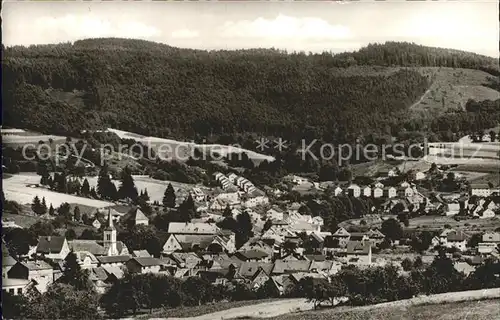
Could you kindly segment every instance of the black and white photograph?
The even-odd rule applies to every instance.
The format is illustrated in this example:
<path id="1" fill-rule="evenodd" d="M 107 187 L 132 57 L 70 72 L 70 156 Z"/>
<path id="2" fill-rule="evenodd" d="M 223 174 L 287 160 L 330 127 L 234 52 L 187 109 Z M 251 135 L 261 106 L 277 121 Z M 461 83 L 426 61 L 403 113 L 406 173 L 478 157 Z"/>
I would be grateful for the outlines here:
<path id="1" fill-rule="evenodd" d="M 1 120 L 2 174 L 2 319 L 98 320 L 117 319 L 214 320 L 396 320 L 500 320 L 500 128 L 499 3 L 495 0 L 418 1 L 398 0 L 313 0 L 87 1 L 36 1 L 6 0 L 2 2 L 2 109 Z"/>

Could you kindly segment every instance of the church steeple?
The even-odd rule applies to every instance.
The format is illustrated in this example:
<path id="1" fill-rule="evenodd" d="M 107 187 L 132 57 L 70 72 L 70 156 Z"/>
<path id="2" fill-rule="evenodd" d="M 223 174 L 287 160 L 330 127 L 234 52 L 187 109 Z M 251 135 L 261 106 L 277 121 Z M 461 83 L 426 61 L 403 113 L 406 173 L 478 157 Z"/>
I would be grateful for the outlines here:
<path id="1" fill-rule="evenodd" d="M 108 251 L 108 255 L 112 256 L 114 255 L 118 255 L 118 253 L 116 241 L 117 236 L 116 231 L 116 229 L 113 224 L 113 219 L 111 211 L 111 209 L 108 209 L 108 225 L 104 230 L 104 246 Z"/>

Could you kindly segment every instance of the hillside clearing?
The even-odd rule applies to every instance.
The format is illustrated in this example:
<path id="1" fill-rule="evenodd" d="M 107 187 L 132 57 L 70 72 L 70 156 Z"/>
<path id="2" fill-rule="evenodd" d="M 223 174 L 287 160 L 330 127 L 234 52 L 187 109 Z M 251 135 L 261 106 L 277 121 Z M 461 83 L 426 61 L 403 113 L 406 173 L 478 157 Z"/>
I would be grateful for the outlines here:
<path id="1" fill-rule="evenodd" d="M 3 190 L 5 194 L 5 199 L 15 201 L 21 204 L 30 204 L 37 195 L 40 199 L 44 197 L 48 206 L 58 207 L 64 202 L 96 208 L 102 208 L 115 205 L 112 202 L 90 199 L 73 195 L 65 194 L 56 192 L 37 186 L 41 177 L 33 173 L 13 174 L 7 179 L 3 179 Z"/>

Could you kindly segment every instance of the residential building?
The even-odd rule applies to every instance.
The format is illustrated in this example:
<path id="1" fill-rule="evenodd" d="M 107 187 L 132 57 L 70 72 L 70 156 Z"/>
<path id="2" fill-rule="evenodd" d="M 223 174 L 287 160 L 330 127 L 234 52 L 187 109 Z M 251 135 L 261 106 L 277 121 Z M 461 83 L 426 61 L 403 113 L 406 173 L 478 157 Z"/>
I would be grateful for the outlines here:
<path id="1" fill-rule="evenodd" d="M 485 232 L 482 237 L 482 242 L 500 244 L 500 232 Z"/>
<path id="2" fill-rule="evenodd" d="M 458 203 L 450 203 L 446 205 L 445 214 L 447 216 L 454 216 L 458 214 L 459 214 L 460 210 L 460 204 Z"/>
<path id="3" fill-rule="evenodd" d="M 266 196 L 258 196 L 249 199 L 241 204 L 244 205 L 242 206 L 249 208 L 253 208 L 259 205 L 265 205 L 269 203 L 269 198 Z"/>
<path id="4" fill-rule="evenodd" d="M 397 197 L 397 189 L 393 187 L 385 187 L 384 189 L 383 187 L 384 196 L 387 198 L 393 198 Z"/>
<path id="5" fill-rule="evenodd" d="M 101 224 L 99 220 L 97 218 L 92 222 L 92 226 L 97 229 L 100 229 L 101 228 Z"/>
<path id="6" fill-rule="evenodd" d="M 191 191 L 190 193 L 192 197 L 195 201 L 200 202 L 204 201 L 206 198 L 206 196 L 202 190 L 198 187 L 194 187 Z"/>
<path id="7" fill-rule="evenodd" d="M 347 192 L 349 196 L 355 197 L 359 197 L 361 194 L 361 189 L 358 185 L 354 184 L 352 184 L 347 188 Z"/>
<path id="8" fill-rule="evenodd" d="M 31 261 L 19 262 L 14 265 L 7 273 L 7 277 L 13 279 L 22 279 L 26 280 L 33 281 L 34 285 L 38 292 L 43 293 L 47 291 L 48 287 L 54 280 L 54 272 L 53 267 L 46 262 L 41 260 Z"/>
<path id="9" fill-rule="evenodd" d="M 343 189 L 339 186 L 337 186 L 334 190 L 334 195 L 337 196 L 341 195 L 343 193 Z"/>
<path id="10" fill-rule="evenodd" d="M 372 244 L 368 241 L 348 241 L 346 248 L 346 260 L 348 264 L 370 265 L 372 262 Z"/>
<path id="11" fill-rule="evenodd" d="M 2 278 L 2 291 L 5 293 L 9 293 L 12 295 L 21 295 L 28 291 L 29 287 L 34 286 L 34 285 L 33 281 L 26 279 L 25 279 L 24 279 Z"/>
<path id="12" fill-rule="evenodd" d="M 372 195 L 372 188 L 368 186 L 367 186 L 363 188 L 363 196 L 366 197 L 371 197 Z"/>
<path id="13" fill-rule="evenodd" d="M 149 225 L 149 220 L 145 214 L 138 208 L 137 208 L 133 216 L 134 221 L 134 225 Z"/>
<path id="14" fill-rule="evenodd" d="M 337 229 L 335 233 L 331 234 L 333 238 L 338 240 L 338 243 L 339 247 L 345 247 L 347 244 L 349 240 L 351 235 L 345 228 L 341 227 Z"/>
<path id="15" fill-rule="evenodd" d="M 126 267 L 130 273 L 139 273 L 143 274 L 148 273 L 159 273 L 162 265 L 163 265 L 162 261 L 158 259 L 150 257 L 134 257 L 126 262 Z"/>
<path id="16" fill-rule="evenodd" d="M 134 250 L 132 253 L 132 257 L 151 257 L 151 256 L 147 250 Z"/>
<path id="17" fill-rule="evenodd" d="M 379 198 L 383 196 L 384 195 L 384 191 L 383 188 L 379 187 L 377 187 L 377 186 L 373 188 L 373 197 L 375 198 Z"/>
<path id="18" fill-rule="evenodd" d="M 64 260 L 70 251 L 68 243 L 65 237 L 59 236 L 40 236 L 39 239 L 38 244 L 36 249 L 36 253 L 44 256 L 51 259 L 56 260 Z"/>
<path id="19" fill-rule="evenodd" d="M 169 223 L 168 232 L 169 234 L 200 235 L 214 235 L 219 234 L 220 230 L 215 224 L 207 223 L 196 223 L 173 222 Z"/>
<path id="20" fill-rule="evenodd" d="M 131 258 L 131 256 L 129 255 L 116 255 L 112 256 L 100 256 L 96 258 L 99 262 L 99 266 L 102 267 L 121 267 L 125 265 Z"/>
<path id="21" fill-rule="evenodd" d="M 488 197 L 495 193 L 499 193 L 499 188 L 492 188 L 487 184 L 471 184 L 470 187 L 470 195 L 473 196 L 484 197 Z"/>

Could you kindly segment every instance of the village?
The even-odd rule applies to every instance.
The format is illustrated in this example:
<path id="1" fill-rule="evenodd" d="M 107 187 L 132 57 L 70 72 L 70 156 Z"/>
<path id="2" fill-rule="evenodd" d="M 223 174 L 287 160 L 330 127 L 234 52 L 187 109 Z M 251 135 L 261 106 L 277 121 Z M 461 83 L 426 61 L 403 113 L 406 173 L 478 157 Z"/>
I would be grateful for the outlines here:
<path id="1" fill-rule="evenodd" d="M 101 239 L 68 239 L 64 236 L 40 236 L 36 245 L 31 245 L 27 254 L 12 257 L 8 245 L 3 239 L 2 291 L 19 296 L 31 289 L 43 294 L 64 273 L 65 258 L 74 253 L 81 268 L 89 271 L 89 277 L 98 293 L 104 294 L 114 283 L 128 274 L 161 274 L 181 279 L 199 277 L 215 285 L 243 284 L 251 290 L 257 290 L 266 283 L 272 284 L 280 295 L 284 295 L 306 277 L 328 279 L 344 268 L 355 266 L 361 269 L 394 265 L 405 274 L 408 262 L 430 264 L 443 249 L 453 261 L 454 269 L 468 276 L 489 258 L 498 259 L 500 255 L 500 229 L 478 230 L 465 229 L 459 224 L 455 227 L 448 225 L 428 231 L 408 228 L 414 219 L 424 216 L 452 217 L 456 221 L 494 221 L 500 212 L 500 190 L 489 185 L 465 184 L 454 191 L 439 195 L 419 187 L 425 181 L 441 171 L 437 165 L 428 171 L 403 173 L 396 168 L 381 171 L 373 183 L 367 185 L 345 182 L 316 182 L 304 177 L 289 175 L 282 179 L 292 188 L 285 190 L 274 188 L 259 189 L 248 179 L 233 173 L 214 172 L 213 178 L 219 186 L 212 188 L 194 185 L 170 210 L 175 210 L 189 199 L 196 204 L 196 216 L 184 222 L 168 222 L 166 237 L 158 254 L 154 255 L 145 248 L 130 248 L 118 238 L 116 225 L 124 224 L 126 218 L 134 227 L 152 225 L 147 215 L 137 206 L 124 213 L 111 208 L 98 209 L 90 223 Z M 288 201 L 286 194 L 305 186 L 335 198 L 356 199 L 370 199 L 371 206 L 365 215 L 339 223 L 335 230 L 325 224 L 325 217 L 311 214 L 301 201 Z M 249 217 L 247 223 L 231 227 L 227 219 L 238 222 L 246 219 L 241 216 Z M 8 221 L 3 221 L 3 228 L 16 228 Z M 242 238 L 239 228 L 249 228 Z M 320 205 L 324 200 L 317 198 L 312 201 Z"/>

